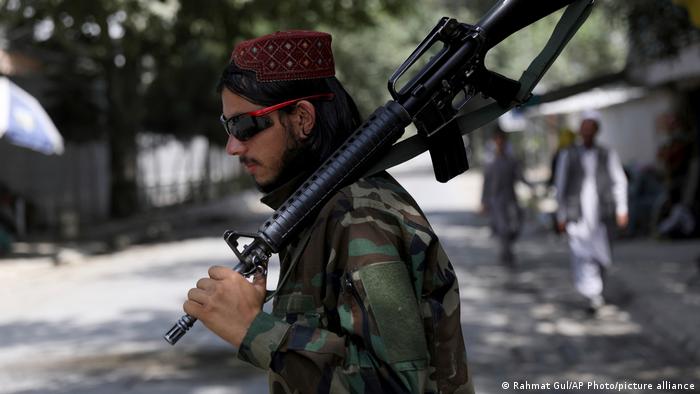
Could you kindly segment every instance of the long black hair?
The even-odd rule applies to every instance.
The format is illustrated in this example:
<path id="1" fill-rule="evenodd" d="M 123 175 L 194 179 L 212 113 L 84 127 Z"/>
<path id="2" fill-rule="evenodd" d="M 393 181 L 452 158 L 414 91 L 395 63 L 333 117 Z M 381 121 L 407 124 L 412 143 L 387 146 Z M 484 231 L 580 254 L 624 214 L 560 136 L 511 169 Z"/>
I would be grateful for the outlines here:
<path id="1" fill-rule="evenodd" d="M 309 153 L 313 156 L 314 168 L 319 165 L 334 152 L 361 123 L 361 117 L 354 101 L 341 84 L 335 77 L 316 79 L 264 82 L 257 81 L 254 72 L 239 68 L 234 62 L 230 62 L 223 71 L 217 87 L 217 92 L 221 93 L 224 88 L 258 105 L 268 106 L 302 97 L 326 93 L 334 93 L 334 98 L 329 101 L 321 100 L 312 102 L 316 111 L 316 120 L 308 143 Z M 281 110 L 289 112 L 293 111 L 293 106 Z"/>

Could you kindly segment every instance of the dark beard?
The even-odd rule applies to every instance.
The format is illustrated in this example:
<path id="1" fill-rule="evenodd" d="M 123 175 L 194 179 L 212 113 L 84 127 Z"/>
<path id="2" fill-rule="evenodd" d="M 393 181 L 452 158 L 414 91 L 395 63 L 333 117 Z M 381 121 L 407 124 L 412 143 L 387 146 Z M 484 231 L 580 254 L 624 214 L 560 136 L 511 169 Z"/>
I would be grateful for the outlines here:
<path id="1" fill-rule="evenodd" d="M 313 164 L 313 160 L 311 160 L 311 150 L 308 145 L 298 141 L 294 141 L 294 146 L 287 149 L 283 154 L 281 168 L 279 174 L 271 181 L 263 185 L 256 182 L 256 186 L 259 191 L 265 194 L 269 193 L 280 187 L 292 179 L 300 175 L 311 171 Z"/>

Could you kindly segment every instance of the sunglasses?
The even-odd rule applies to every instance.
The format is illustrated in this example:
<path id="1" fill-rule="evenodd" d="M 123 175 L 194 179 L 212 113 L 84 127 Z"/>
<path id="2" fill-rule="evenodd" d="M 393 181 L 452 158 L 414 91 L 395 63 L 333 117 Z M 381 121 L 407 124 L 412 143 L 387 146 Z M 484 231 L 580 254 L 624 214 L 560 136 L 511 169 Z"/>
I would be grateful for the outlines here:
<path id="1" fill-rule="evenodd" d="M 227 119 L 222 113 L 220 120 L 229 136 L 233 136 L 240 141 L 244 141 L 248 140 L 260 132 L 272 126 L 274 122 L 266 115 L 270 113 L 295 104 L 303 100 L 324 100 L 331 101 L 334 97 L 334 93 L 327 93 L 303 97 L 287 101 L 261 109 L 233 116 Z"/>

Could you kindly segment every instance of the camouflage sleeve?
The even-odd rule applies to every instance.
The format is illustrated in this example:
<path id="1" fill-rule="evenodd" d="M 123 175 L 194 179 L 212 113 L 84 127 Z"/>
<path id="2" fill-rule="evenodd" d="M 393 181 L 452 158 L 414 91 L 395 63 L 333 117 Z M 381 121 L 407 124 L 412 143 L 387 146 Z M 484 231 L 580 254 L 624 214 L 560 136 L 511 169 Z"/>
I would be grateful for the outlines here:
<path id="1" fill-rule="evenodd" d="M 335 330 L 315 328 L 296 323 L 290 324 L 262 312 L 256 317 L 239 349 L 239 358 L 279 375 L 282 382 L 294 391 L 309 392 L 438 392 L 436 384 L 429 379 L 429 353 L 419 299 L 422 277 L 416 277 L 414 268 L 423 262 L 428 239 L 421 240 L 417 230 L 403 224 L 400 209 L 410 209 L 412 214 L 422 215 L 412 207 L 366 199 L 353 201 L 351 209 L 345 205 L 344 212 L 335 212 L 323 231 L 329 253 L 326 266 L 326 297 L 334 297 Z"/>
<path id="2" fill-rule="evenodd" d="M 261 311 L 256 317 L 249 328 L 240 346 L 238 353 L 239 358 L 257 367 L 265 369 L 269 368 L 272 354 L 278 350 L 280 345 L 287 335 L 291 325 L 266 313 Z"/>

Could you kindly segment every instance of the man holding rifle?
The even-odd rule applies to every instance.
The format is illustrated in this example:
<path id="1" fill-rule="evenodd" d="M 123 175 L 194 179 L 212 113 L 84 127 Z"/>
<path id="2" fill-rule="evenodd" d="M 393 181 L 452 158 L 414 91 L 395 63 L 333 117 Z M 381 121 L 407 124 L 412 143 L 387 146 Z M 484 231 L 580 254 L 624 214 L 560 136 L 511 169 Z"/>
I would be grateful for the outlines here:
<path id="1" fill-rule="evenodd" d="M 343 187 L 328 200 L 294 241 L 280 252 L 281 272 L 271 315 L 261 310 L 266 294 L 265 277 L 258 274 L 252 282 L 227 267 L 212 267 L 189 293 L 183 310 L 202 321 L 210 330 L 239 349 L 238 358 L 269 371 L 271 392 L 473 392 L 461 330 L 459 288 L 455 272 L 430 225 L 412 197 L 387 173 L 381 172 Z M 316 32 L 280 32 L 237 44 L 219 82 L 223 111 L 221 119 L 228 134 L 227 153 L 238 157 L 265 196 L 262 201 L 276 210 L 361 123 L 355 103 L 336 78 L 329 34 Z"/>

